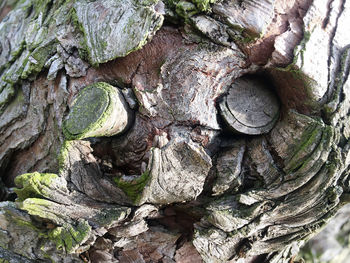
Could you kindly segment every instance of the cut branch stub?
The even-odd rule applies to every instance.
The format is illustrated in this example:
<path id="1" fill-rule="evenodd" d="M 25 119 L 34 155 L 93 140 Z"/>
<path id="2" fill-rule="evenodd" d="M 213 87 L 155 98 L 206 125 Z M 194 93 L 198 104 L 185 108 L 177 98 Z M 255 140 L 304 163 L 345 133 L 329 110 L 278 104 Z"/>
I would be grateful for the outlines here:
<path id="1" fill-rule="evenodd" d="M 91 85 L 82 90 L 75 101 L 67 118 L 64 123 L 63 129 L 65 136 L 69 139 L 81 139 L 89 137 L 112 136 L 120 133 L 126 130 L 130 125 L 133 119 L 133 113 L 129 107 L 122 94 L 118 89 L 106 83 L 100 82 Z"/>
<path id="2" fill-rule="evenodd" d="M 219 103 L 221 114 L 228 126 L 233 129 L 234 132 L 253 135 L 261 134 L 269 132 L 273 127 L 278 118 L 280 105 L 277 97 L 272 90 L 267 87 L 266 84 L 256 79 L 243 77 L 235 81 L 230 88 L 228 95 L 224 97 L 222 102 Z"/>

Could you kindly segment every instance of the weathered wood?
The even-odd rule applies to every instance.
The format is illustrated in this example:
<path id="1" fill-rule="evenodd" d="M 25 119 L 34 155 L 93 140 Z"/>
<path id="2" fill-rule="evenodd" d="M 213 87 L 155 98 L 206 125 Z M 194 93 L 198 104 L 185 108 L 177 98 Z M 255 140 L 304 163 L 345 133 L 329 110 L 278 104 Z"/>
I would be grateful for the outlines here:
<path id="1" fill-rule="evenodd" d="M 317 260 L 321 262 L 346 262 L 349 257 L 349 251 L 348 247 L 349 239 L 349 224 L 348 220 L 350 215 L 350 206 L 346 205 L 340 209 L 335 217 L 331 219 L 328 224 L 322 232 L 314 236 L 302 250 L 301 256 L 307 260 Z"/>
<path id="2" fill-rule="evenodd" d="M 91 2 L 81 1 L 76 1 L 74 5 L 76 12 L 77 19 L 82 28 L 87 51 L 89 55 L 89 59 L 93 65 L 106 62 L 118 57 L 124 57 L 129 53 L 143 46 L 152 35 L 162 24 L 163 20 L 163 16 L 155 11 L 152 5 L 153 1 L 123 1 L 125 0 L 115 1 L 106 0 L 104 1 Z"/>
<path id="3" fill-rule="evenodd" d="M 242 170 L 242 166 L 243 158 L 246 148 L 246 144 L 244 140 L 240 140 L 238 141 L 234 141 L 228 148 L 227 146 L 218 154 L 217 158 L 216 169 L 216 173 L 217 177 L 212 187 L 213 195 L 220 195 L 230 190 L 234 190 L 237 191 L 242 184 L 242 176 L 241 178 Z"/>
<path id="4" fill-rule="evenodd" d="M 217 15 L 217 19 L 227 24 L 227 25 L 233 29 L 230 30 L 234 32 L 230 35 L 236 35 L 238 39 L 244 37 L 248 37 L 248 41 L 262 35 L 267 27 L 271 22 L 273 18 L 274 12 L 274 0 L 264 0 L 262 1 L 224 1 L 213 5 L 213 10 L 214 16 Z"/>
<path id="5" fill-rule="evenodd" d="M 349 202 L 350 128 L 349 124 L 350 92 L 349 83 L 350 53 L 346 22 L 350 8 L 348 0 L 241 1 L 190 0 L 138 1 L 130 0 L 64 1 L 7 0 L 0 3 L 0 45 L 0 171 L 2 175 L 0 213 L 0 257 L 9 261 L 62 262 L 271 262 L 275 263 L 290 262 L 307 239 L 320 230 L 342 205 Z"/>
<path id="6" fill-rule="evenodd" d="M 227 96 L 225 96 L 220 104 L 221 114 L 226 122 L 233 131 L 240 133 L 254 135 L 266 133 L 272 129 L 278 118 L 280 105 L 277 97 L 273 92 L 271 88 L 267 87 L 265 83 L 261 83 L 263 80 L 244 78 L 239 78 L 234 81 L 229 90 Z"/>
<path id="7" fill-rule="evenodd" d="M 81 139 L 89 137 L 112 136 L 126 131 L 130 126 L 133 120 L 133 113 L 124 98 L 121 92 L 116 88 L 106 83 L 99 82 L 83 89 L 73 103 L 71 110 L 63 124 L 63 127 L 66 138 L 71 139 Z"/>
<path id="8" fill-rule="evenodd" d="M 144 202 L 158 204 L 167 204 L 177 202 L 183 202 L 193 200 L 202 192 L 205 180 L 211 167 L 211 160 L 202 147 L 197 144 L 192 143 L 190 140 L 184 140 L 176 139 L 164 147 L 152 149 L 152 155 L 150 159 L 150 166 L 149 170 L 150 182 L 145 187 L 139 202 Z"/>

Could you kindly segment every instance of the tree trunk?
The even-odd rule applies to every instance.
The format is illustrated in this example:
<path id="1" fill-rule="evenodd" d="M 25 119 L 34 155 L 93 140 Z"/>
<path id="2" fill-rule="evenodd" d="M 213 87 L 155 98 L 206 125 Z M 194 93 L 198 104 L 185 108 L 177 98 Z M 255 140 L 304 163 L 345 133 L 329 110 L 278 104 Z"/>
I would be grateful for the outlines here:
<path id="1" fill-rule="evenodd" d="M 0 258 L 12 262 L 284 262 L 292 262 L 303 244 L 323 227 L 338 210 L 350 200 L 349 166 L 350 162 L 350 92 L 349 79 L 350 41 L 346 21 L 350 14 L 350 2 L 345 0 L 262 0 L 258 1 L 212 0 L 141 0 L 5 0 L 0 3 L 0 168 L 2 178 L 0 212 Z"/>

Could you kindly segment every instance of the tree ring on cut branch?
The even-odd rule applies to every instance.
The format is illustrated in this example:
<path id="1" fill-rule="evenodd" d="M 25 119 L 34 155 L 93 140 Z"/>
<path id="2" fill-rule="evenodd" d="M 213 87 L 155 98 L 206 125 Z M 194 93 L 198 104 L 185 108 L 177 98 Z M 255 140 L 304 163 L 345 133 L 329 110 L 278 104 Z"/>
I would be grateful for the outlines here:
<path id="1" fill-rule="evenodd" d="M 99 82 L 88 86 L 81 91 L 74 102 L 70 112 L 67 117 L 63 125 L 63 130 L 67 139 L 81 139 L 90 137 L 111 136 L 119 134 L 128 129 L 133 119 L 134 113 L 129 107 L 122 94 L 118 89 L 104 82 Z"/>
<path id="2" fill-rule="evenodd" d="M 241 77 L 243 78 L 236 79 L 230 88 L 228 93 L 219 104 L 221 115 L 227 124 L 234 132 L 252 135 L 256 135 L 266 133 L 272 129 L 278 118 L 279 114 L 280 104 L 278 98 L 271 88 L 260 79 L 254 79 L 250 77 Z"/>

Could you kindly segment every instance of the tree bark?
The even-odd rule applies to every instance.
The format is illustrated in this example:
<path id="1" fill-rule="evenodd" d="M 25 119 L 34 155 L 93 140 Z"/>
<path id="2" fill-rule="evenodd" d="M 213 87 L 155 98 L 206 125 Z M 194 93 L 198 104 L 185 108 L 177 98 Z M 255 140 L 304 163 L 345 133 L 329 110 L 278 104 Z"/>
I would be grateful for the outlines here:
<path id="1" fill-rule="evenodd" d="M 300 247 L 323 228 L 342 206 L 349 202 L 350 128 L 350 85 L 349 81 L 350 39 L 347 30 L 350 2 L 345 0 L 245 0 L 241 1 L 231 0 L 95 0 L 4 0 L 0 5 L 0 153 L 1 190 L 0 215 L 0 261 L 11 262 L 154 262 L 295 262 Z M 314 254 L 312 242 L 303 251 L 306 258 Z M 348 226 L 338 219 L 336 226 L 348 234 Z"/>

